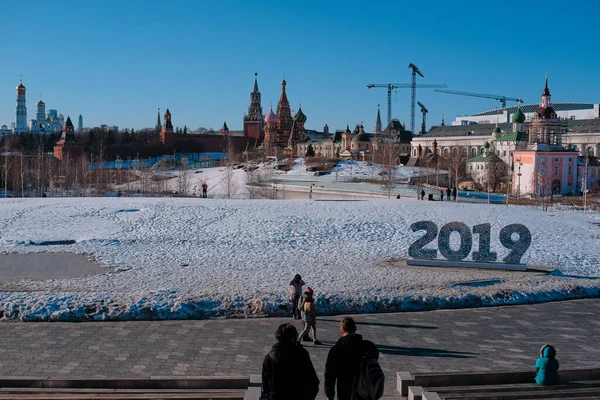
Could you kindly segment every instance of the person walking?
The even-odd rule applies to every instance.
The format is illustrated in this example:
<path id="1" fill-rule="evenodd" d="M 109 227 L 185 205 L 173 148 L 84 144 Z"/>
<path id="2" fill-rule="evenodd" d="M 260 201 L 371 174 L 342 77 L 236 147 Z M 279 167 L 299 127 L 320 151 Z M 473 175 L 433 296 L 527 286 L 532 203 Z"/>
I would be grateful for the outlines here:
<path id="1" fill-rule="evenodd" d="M 208 187 L 206 183 L 203 183 L 202 188 L 202 196 L 203 198 L 207 198 L 207 191 Z"/>
<path id="2" fill-rule="evenodd" d="M 334 400 L 337 391 L 337 400 L 351 400 L 354 380 L 360 373 L 360 366 L 363 355 L 366 354 L 371 358 L 378 359 L 380 353 L 372 342 L 363 339 L 361 335 L 356 333 L 357 327 L 353 318 L 349 317 L 343 317 L 340 322 L 340 332 L 342 336 L 330 350 L 327 359 L 325 369 L 325 375 L 324 390 L 328 400 Z"/>
<path id="3" fill-rule="evenodd" d="M 299 306 L 299 301 L 302 294 L 302 288 L 305 283 L 302 279 L 300 274 L 296 274 L 290 283 L 292 307 L 292 311 L 294 319 L 301 319 L 301 316 Z"/>
<path id="4" fill-rule="evenodd" d="M 277 341 L 265 357 L 262 366 L 262 392 L 270 400 L 314 400 L 319 392 L 319 380 L 308 352 L 302 345 L 298 344 L 296 339 L 298 334 L 297 329 L 291 324 L 287 323 L 279 326 L 275 334 Z"/>
<path id="5" fill-rule="evenodd" d="M 448 201 L 450 201 L 451 192 L 452 192 L 449 186 L 448 187 L 446 190 L 446 192 L 447 196 L 446 196 Z"/>
<path id="6" fill-rule="evenodd" d="M 420 193 L 421 197 L 421 200 L 424 200 L 425 192 L 422 188 Z"/>
<path id="7" fill-rule="evenodd" d="M 444 193 L 443 190 L 440 190 L 440 201 L 443 201 L 444 197 Z"/>
<path id="8" fill-rule="evenodd" d="M 453 201 L 455 201 L 457 196 L 457 188 L 458 187 L 454 186 L 452 191 Z"/>
<path id="9" fill-rule="evenodd" d="M 298 344 L 302 340 L 307 336 L 310 329 L 312 328 L 314 345 L 318 345 L 323 344 L 317 339 L 316 324 L 316 308 L 314 304 L 314 300 L 313 296 L 312 289 L 307 288 L 307 291 L 310 295 L 303 299 L 302 308 L 303 312 L 303 316 L 304 328 L 298 337 Z M 310 289 L 310 293 L 308 291 Z"/>

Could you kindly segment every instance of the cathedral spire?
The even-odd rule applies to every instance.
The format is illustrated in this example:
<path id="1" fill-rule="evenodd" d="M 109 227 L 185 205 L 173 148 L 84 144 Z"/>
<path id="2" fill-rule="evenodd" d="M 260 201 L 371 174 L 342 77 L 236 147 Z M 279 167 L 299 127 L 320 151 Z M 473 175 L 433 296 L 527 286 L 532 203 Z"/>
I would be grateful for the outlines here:
<path id="1" fill-rule="evenodd" d="M 161 120 L 160 117 L 160 108 L 158 108 L 158 113 L 157 118 L 156 127 L 155 127 L 157 131 L 160 131 L 162 126 Z"/>
<path id="2" fill-rule="evenodd" d="M 381 119 L 380 114 L 380 106 L 378 103 L 378 108 L 376 121 L 374 133 L 377 134 L 381 133 L 382 131 Z"/>
<path id="3" fill-rule="evenodd" d="M 291 129 L 291 124 L 292 120 L 291 111 L 288 99 L 286 93 L 286 87 L 287 83 L 284 77 L 281 83 L 282 85 L 282 90 L 276 112 L 279 122 L 280 120 L 281 128 L 286 129 Z"/>

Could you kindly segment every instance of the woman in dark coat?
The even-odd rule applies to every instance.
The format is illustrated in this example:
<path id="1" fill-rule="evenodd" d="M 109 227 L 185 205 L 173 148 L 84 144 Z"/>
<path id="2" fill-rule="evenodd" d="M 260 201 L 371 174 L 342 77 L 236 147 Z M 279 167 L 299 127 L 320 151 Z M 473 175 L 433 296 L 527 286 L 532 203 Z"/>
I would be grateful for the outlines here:
<path id="1" fill-rule="evenodd" d="M 271 350 L 264 358 L 262 370 L 262 390 L 269 400 L 315 400 L 319 390 L 319 381 L 308 352 L 302 345 L 297 343 L 298 331 L 292 324 L 281 324 L 277 330 L 276 335 L 277 342 L 273 345 Z"/>

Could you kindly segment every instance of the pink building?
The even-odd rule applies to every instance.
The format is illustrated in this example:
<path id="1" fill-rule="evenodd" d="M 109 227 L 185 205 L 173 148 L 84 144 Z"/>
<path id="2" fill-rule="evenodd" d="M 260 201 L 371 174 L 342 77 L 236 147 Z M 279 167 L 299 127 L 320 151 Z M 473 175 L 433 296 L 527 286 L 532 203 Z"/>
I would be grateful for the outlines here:
<path id="1" fill-rule="evenodd" d="M 558 118 L 551 104 L 551 97 L 548 87 L 548 76 L 546 76 L 546 83 L 539 109 L 532 119 L 529 128 L 528 141 L 526 145 L 514 150 L 512 154 L 514 166 L 512 185 L 513 193 L 521 195 L 546 196 L 552 194 L 576 194 L 578 167 L 577 169 L 578 151 L 569 150 L 563 146 L 562 138 L 567 129 L 566 121 Z"/>

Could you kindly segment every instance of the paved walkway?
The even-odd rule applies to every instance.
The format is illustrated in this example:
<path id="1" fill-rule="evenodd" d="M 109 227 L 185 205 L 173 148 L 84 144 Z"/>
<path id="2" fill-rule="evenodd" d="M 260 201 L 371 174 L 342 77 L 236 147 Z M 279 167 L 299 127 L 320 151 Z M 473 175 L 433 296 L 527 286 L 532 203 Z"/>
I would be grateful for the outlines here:
<path id="1" fill-rule="evenodd" d="M 0 323 L 0 376 L 56 377 L 125 377 L 213 375 L 244 375 L 260 373 L 263 358 L 274 341 L 274 333 L 278 325 L 292 320 L 281 318 L 192 321 L 72 323 Z M 387 393 L 394 393 L 395 372 L 400 370 L 419 371 L 461 370 L 481 371 L 531 368 L 542 345 L 549 342 L 556 346 L 561 368 L 600 367 L 600 347 L 596 344 L 600 333 L 600 299 L 593 299 L 509 307 L 387 314 L 356 315 L 360 333 L 377 344 L 381 352 L 380 362 L 388 377 Z M 328 350 L 339 336 L 337 316 L 318 318 L 318 332 L 324 346 L 307 345 L 317 371 L 321 378 Z"/>

